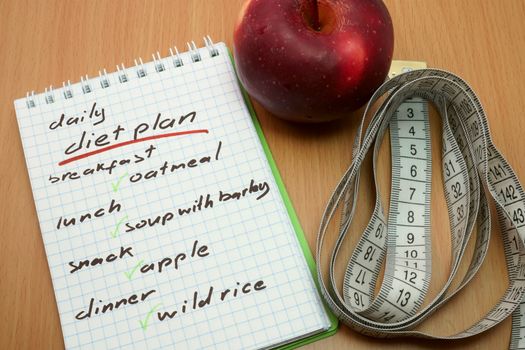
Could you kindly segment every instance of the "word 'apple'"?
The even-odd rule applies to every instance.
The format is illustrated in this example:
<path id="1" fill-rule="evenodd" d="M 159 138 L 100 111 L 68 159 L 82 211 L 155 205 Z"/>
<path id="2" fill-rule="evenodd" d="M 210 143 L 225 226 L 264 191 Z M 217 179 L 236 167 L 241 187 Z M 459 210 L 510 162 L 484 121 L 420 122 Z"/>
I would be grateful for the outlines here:
<path id="1" fill-rule="evenodd" d="M 321 122 L 339 118 L 362 106 L 385 79 L 391 63 L 393 50 L 393 25 L 387 9 L 381 0 L 248 0 L 244 5 L 234 31 L 234 54 L 239 77 L 247 92 L 272 113 L 284 119 L 307 122 Z"/>

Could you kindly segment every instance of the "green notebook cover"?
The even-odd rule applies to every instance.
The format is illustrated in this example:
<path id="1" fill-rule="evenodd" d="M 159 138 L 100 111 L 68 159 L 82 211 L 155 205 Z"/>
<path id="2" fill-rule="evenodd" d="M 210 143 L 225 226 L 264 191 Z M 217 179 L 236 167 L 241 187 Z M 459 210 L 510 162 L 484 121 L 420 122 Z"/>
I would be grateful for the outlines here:
<path id="1" fill-rule="evenodd" d="M 279 189 L 279 191 L 284 203 L 298 239 L 306 261 L 319 291 L 318 282 L 316 276 L 316 265 L 303 231 L 285 187 L 261 127 L 250 99 L 246 91 L 238 80 L 244 99 L 250 113 L 254 126 L 256 130 L 272 172 Z M 331 325 L 326 331 L 312 335 L 278 347 L 276 349 L 290 350 L 316 341 L 330 336 L 336 333 L 338 326 L 338 320 L 325 305 L 325 310 L 330 321 Z M 233 66 L 236 72 L 236 70 L 232 53 L 229 51 L 230 58 Z"/>

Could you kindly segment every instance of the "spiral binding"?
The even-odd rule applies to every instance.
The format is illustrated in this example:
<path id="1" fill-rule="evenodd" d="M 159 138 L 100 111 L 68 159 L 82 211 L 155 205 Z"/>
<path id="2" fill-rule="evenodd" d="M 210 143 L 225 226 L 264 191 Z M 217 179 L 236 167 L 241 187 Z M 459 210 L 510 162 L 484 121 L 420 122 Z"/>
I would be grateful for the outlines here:
<path id="1" fill-rule="evenodd" d="M 125 83 L 132 79 L 133 69 L 138 79 L 146 77 L 149 73 L 144 65 L 142 58 L 134 59 L 135 66 L 129 69 L 125 67 L 123 63 L 116 65 L 116 71 L 112 72 L 116 74 L 120 83 Z M 88 94 L 99 88 L 93 81 L 90 82 L 88 75 L 80 77 L 80 86 L 83 94 Z M 193 40 L 187 43 L 190 60 L 194 63 L 202 61 L 201 53 Z M 178 50 L 177 47 L 169 48 L 169 57 L 171 57 L 174 68 L 183 67 L 185 63 Z M 165 62 L 162 59 L 158 50 L 152 57 L 153 65 L 156 73 L 160 73 L 168 69 Z M 210 57 L 214 57 L 219 55 L 219 51 L 209 36 L 203 38 L 205 48 L 207 48 Z M 101 89 L 108 88 L 111 84 L 107 71 L 104 69 L 99 72 L 98 80 Z M 70 99 L 74 97 L 72 86 L 70 80 L 62 83 L 62 94 L 64 99 Z M 57 99 L 51 85 L 43 92 L 45 104 L 50 104 L 55 103 Z M 37 102 L 35 96 L 35 92 L 31 91 L 26 93 L 26 104 L 28 108 L 33 108 L 37 106 Z"/>

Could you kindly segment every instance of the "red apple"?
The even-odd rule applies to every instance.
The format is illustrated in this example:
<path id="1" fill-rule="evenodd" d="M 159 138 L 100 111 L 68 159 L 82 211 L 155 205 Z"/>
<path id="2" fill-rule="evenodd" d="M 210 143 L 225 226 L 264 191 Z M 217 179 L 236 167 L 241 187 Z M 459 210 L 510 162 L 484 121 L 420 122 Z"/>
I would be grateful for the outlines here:
<path id="1" fill-rule="evenodd" d="M 374 91 L 385 79 L 391 63 L 393 50 L 393 25 L 387 9 L 381 0 L 248 0 L 243 7 L 234 31 L 234 55 L 239 78 L 249 94 L 273 114 L 288 120 L 316 122 L 327 121 L 341 117 L 358 108 L 368 101 Z"/>

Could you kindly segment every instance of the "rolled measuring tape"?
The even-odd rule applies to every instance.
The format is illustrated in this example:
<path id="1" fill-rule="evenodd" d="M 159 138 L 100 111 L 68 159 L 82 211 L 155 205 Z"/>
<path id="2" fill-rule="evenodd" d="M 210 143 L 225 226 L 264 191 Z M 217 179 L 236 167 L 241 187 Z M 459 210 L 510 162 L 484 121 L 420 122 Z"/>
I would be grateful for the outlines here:
<path id="1" fill-rule="evenodd" d="M 435 69 L 417 69 L 396 75 L 382 85 L 373 95 L 366 108 L 354 142 L 351 164 L 331 195 L 321 221 L 317 239 L 317 269 L 320 288 L 327 305 L 342 322 L 359 332 L 376 337 L 405 336 L 439 339 L 456 339 L 469 337 L 488 330 L 512 315 L 513 330 L 510 349 L 525 349 L 525 320 L 519 315 L 525 315 L 525 307 L 522 303 L 525 286 L 525 194 L 513 170 L 492 142 L 486 116 L 479 100 L 467 83 L 452 73 Z M 413 329 L 466 286 L 479 269 L 487 253 L 491 229 L 490 201 L 494 201 L 505 253 L 509 284 L 498 303 L 481 319 L 464 331 L 447 336 L 438 336 L 418 331 Z M 452 263 L 449 277 L 437 295 L 429 303 L 423 304 L 429 288 L 431 273 L 431 149 L 429 114 L 426 100 L 434 104 L 442 119 L 442 166 L 445 196 L 450 222 Z M 386 217 L 377 184 L 375 205 L 371 217 L 348 262 L 344 275 L 342 292 L 337 285 L 335 275 L 335 264 L 356 209 L 360 171 L 364 159 L 373 144 L 373 174 L 376 181 L 376 163 L 381 143 L 388 128 L 390 132 L 392 171 L 390 205 Z M 323 250 L 328 226 L 338 209 L 342 209 L 339 231 L 326 259 Z M 475 239 L 474 250 L 467 272 L 457 286 L 451 286 L 463 258 L 467 244 L 471 239 Z M 384 274 L 379 291 L 375 294 L 376 283 L 384 263 Z M 370 120 L 368 127 L 364 131 L 365 120 Z M 373 113 L 372 108 L 381 99 L 379 105 Z M 325 278 L 325 261 L 329 261 Z"/>

